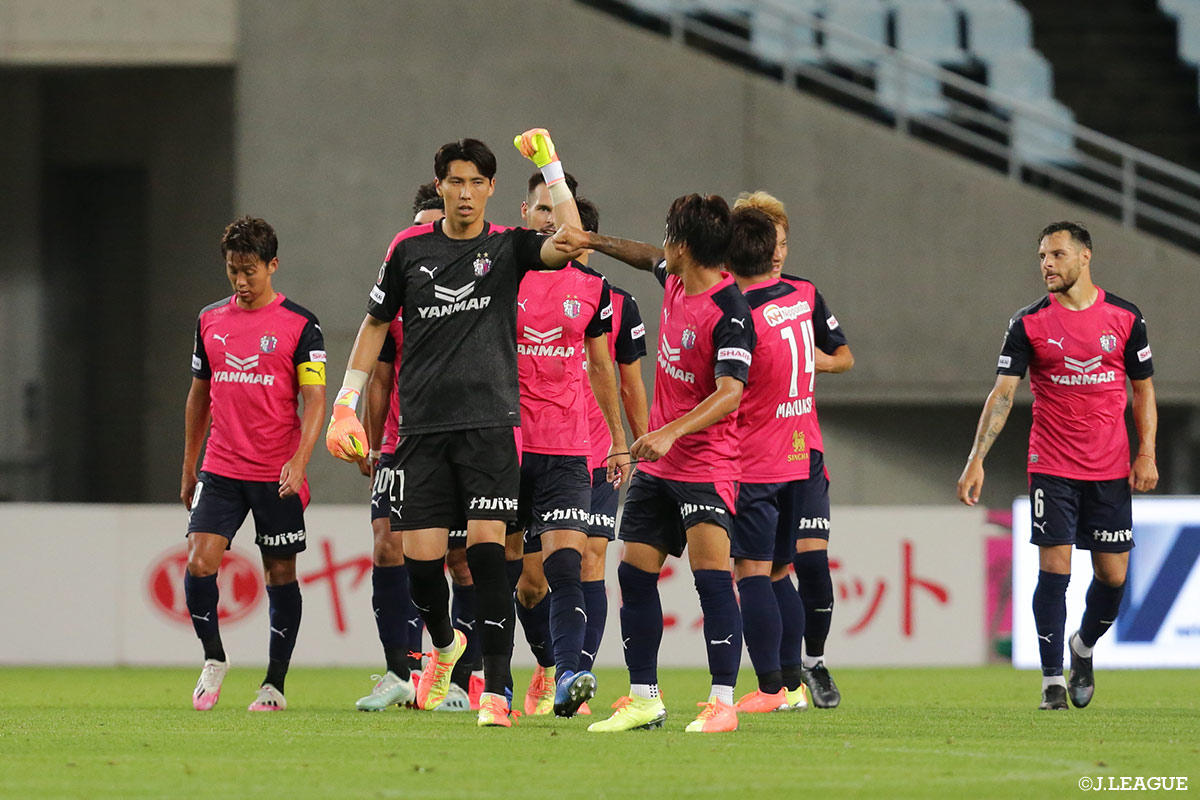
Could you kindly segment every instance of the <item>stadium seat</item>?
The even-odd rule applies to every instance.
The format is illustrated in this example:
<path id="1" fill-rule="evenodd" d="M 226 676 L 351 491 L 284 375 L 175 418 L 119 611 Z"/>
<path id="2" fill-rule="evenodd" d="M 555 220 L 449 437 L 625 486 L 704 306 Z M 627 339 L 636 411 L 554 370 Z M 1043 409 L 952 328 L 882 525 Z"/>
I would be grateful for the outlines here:
<path id="1" fill-rule="evenodd" d="M 1025 111 L 1019 106 L 1012 119 L 1012 144 L 1017 158 L 1024 162 L 1068 165 L 1078 162 L 1070 127 L 1074 122 L 1074 116 L 1071 110 L 1051 97 L 1024 103 L 1024 108 L 1030 107 L 1052 118 L 1057 125 Z"/>
<path id="2" fill-rule="evenodd" d="M 817 43 L 816 31 L 810 26 L 787 19 L 768 9 L 758 9 L 752 13 L 750 27 L 750 46 L 753 53 L 763 59 L 783 64 L 814 63 L 823 59 Z M 789 5 L 799 11 L 818 16 L 824 6 L 824 0 L 794 0 Z"/>
<path id="3" fill-rule="evenodd" d="M 827 22 L 848 30 L 882 45 L 887 44 L 887 10 L 879 0 L 838 0 L 827 6 L 825 17 Z M 825 54 L 831 60 L 847 64 L 874 64 L 878 59 L 878 54 L 853 42 L 833 36 L 827 36 L 825 42 Z"/>
<path id="4" fill-rule="evenodd" d="M 877 65 L 875 74 L 877 100 L 881 106 L 892 111 L 900 111 L 902 95 L 904 114 L 912 116 L 943 114 L 948 111 L 948 104 L 941 91 L 941 82 L 935 77 L 921 73 L 910 71 L 902 75 L 898 64 L 894 61 L 882 61 Z"/>
<path id="5" fill-rule="evenodd" d="M 893 16 L 896 48 L 923 60 L 941 64 L 961 64 L 967 60 L 967 55 L 960 45 L 958 11 L 944 0 L 890 0 L 891 11 Z"/>
<path id="6" fill-rule="evenodd" d="M 1166 13 L 1176 19 L 1178 31 L 1178 52 L 1181 59 L 1194 65 L 1200 65 L 1200 0 L 1159 0 L 1159 7 Z"/>
<path id="7" fill-rule="evenodd" d="M 1052 69 L 1048 61 L 1039 53 L 1033 50 L 1025 50 L 1006 53 L 994 53 L 987 60 L 988 86 L 1003 96 L 1015 99 L 1038 102 L 1053 99 L 1053 86 Z"/>
<path id="8" fill-rule="evenodd" d="M 1019 52 L 1032 49 L 1032 25 L 1028 11 L 1012 0 L 954 0 L 954 4 L 958 7 L 966 20 L 967 34 L 967 46 L 970 53 L 984 61 L 988 60 L 991 55 Z"/>

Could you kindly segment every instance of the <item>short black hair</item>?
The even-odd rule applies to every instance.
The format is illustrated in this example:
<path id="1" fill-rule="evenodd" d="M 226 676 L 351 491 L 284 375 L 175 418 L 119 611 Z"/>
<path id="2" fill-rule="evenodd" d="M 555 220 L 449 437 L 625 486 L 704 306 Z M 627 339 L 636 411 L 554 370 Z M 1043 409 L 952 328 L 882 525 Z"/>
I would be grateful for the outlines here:
<path id="1" fill-rule="evenodd" d="M 432 182 L 420 185 L 415 195 L 413 203 L 413 215 L 415 216 L 423 211 L 430 210 L 444 210 L 444 202 L 442 197 L 438 193 L 435 184 Z"/>
<path id="2" fill-rule="evenodd" d="M 529 179 L 527 187 L 527 195 L 531 195 L 538 186 L 545 183 L 545 179 L 539 170 L 534 172 Z M 577 197 L 578 187 L 578 181 L 570 172 L 564 172 L 565 179 L 568 187 L 573 197 Z"/>
<path id="3" fill-rule="evenodd" d="M 497 165 L 495 156 L 488 146 L 480 140 L 470 138 L 467 138 L 445 144 L 436 153 L 434 163 L 435 176 L 440 180 L 444 180 L 448 173 L 450 163 L 454 161 L 465 161 L 473 163 L 482 175 L 489 180 L 493 179 L 496 173 Z"/>
<path id="4" fill-rule="evenodd" d="M 732 214 L 732 231 L 727 255 L 728 265 L 731 271 L 739 277 L 751 277 L 770 272 L 777 238 L 775 223 L 763 212 L 755 208 L 747 206 L 734 210 Z"/>
<path id="5" fill-rule="evenodd" d="M 674 200 L 668 213 L 666 227 L 666 241 L 673 244 L 686 244 L 694 261 L 705 267 L 717 267 L 723 265 L 731 234 L 731 213 L 726 201 L 720 195 L 709 195 L 701 197 L 698 193 L 679 197 Z"/>
<path id="6" fill-rule="evenodd" d="M 226 257 L 230 252 L 253 255 L 264 263 L 269 263 L 277 257 L 278 243 L 275 231 L 264 219 L 244 215 L 229 223 L 225 229 L 221 241 L 221 254 Z"/>
<path id="7" fill-rule="evenodd" d="M 583 230 L 590 232 L 599 232 L 599 213 L 598 209 L 593 202 L 586 198 L 580 197 L 576 197 L 576 203 Z"/>
<path id="8" fill-rule="evenodd" d="M 1046 237 L 1058 232 L 1068 232 L 1073 241 L 1085 248 L 1092 250 L 1092 241 L 1090 233 L 1082 223 L 1066 221 L 1052 222 L 1044 228 L 1039 235 L 1037 240 L 1039 247 L 1042 240 Z"/>

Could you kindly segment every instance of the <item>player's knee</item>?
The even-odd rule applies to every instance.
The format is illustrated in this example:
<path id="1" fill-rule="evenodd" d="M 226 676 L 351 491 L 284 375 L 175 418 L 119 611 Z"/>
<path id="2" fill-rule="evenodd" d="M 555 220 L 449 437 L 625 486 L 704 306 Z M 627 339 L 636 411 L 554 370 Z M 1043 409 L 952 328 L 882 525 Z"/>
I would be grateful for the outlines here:
<path id="1" fill-rule="evenodd" d="M 506 560 L 511 561 L 520 560 L 524 554 L 524 550 L 523 533 L 507 534 L 505 541 L 505 554 Z"/>
<path id="2" fill-rule="evenodd" d="M 564 548 L 554 552 L 547 557 L 544 563 L 545 582 L 549 585 L 555 587 L 563 586 L 581 578 L 582 555 L 579 551 L 569 548 Z"/>
<path id="3" fill-rule="evenodd" d="M 516 598 L 521 605 L 526 608 L 532 608 L 544 598 L 548 592 L 549 588 L 543 576 L 540 580 L 529 575 L 527 570 L 517 582 L 516 591 Z"/>
<path id="4" fill-rule="evenodd" d="M 404 565 L 403 538 L 401 532 L 395 532 L 388 529 L 380 530 L 376 529 L 374 533 L 373 562 L 375 566 L 388 567 Z"/>
<path id="5" fill-rule="evenodd" d="M 447 551 L 446 562 L 452 580 L 456 585 L 463 586 L 473 585 L 473 580 L 466 557 L 466 548 L 453 548 Z"/>
<path id="6" fill-rule="evenodd" d="M 760 575 L 765 576 L 771 575 L 771 562 L 759 561 L 749 559 L 737 558 L 734 561 L 734 576 L 736 580 Z"/>
<path id="7" fill-rule="evenodd" d="M 605 572 L 606 560 L 604 552 L 598 552 L 591 547 L 591 539 L 589 539 L 589 547 L 584 551 L 581 566 L 581 579 L 584 581 L 594 581 L 603 580 Z"/>
<path id="8" fill-rule="evenodd" d="M 263 562 L 265 583 L 269 586 L 278 586 L 293 583 L 297 580 L 296 573 L 295 556 L 281 557 L 275 557 L 263 556 Z"/>

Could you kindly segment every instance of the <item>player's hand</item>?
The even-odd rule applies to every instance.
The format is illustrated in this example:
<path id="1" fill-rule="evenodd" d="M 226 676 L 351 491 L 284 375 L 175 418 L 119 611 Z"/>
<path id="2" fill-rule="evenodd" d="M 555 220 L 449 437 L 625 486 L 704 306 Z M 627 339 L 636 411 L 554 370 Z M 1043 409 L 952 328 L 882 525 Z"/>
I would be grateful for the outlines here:
<path id="1" fill-rule="evenodd" d="M 648 432 L 636 440 L 630 449 L 632 457 L 639 461 L 656 461 L 666 455 L 678 438 L 664 427 L 658 430 Z"/>
<path id="2" fill-rule="evenodd" d="M 326 435 L 326 446 L 330 453 L 339 459 L 350 462 L 356 462 L 365 457 L 367 453 L 367 435 L 352 407 L 342 404 L 334 404 L 332 416 Z"/>
<path id="3" fill-rule="evenodd" d="M 557 250 L 566 254 L 571 258 L 575 258 L 585 252 L 589 252 L 590 239 L 588 233 L 568 223 L 559 228 L 551 238 L 552 242 Z"/>
<path id="4" fill-rule="evenodd" d="M 279 481 L 278 497 L 285 498 L 298 494 L 305 481 L 305 473 L 306 465 L 295 456 L 282 466 Z"/>
<path id="5" fill-rule="evenodd" d="M 514 146 L 520 151 L 522 155 L 534 162 L 539 169 L 554 161 L 559 160 L 548 131 L 544 128 L 532 128 L 514 137 Z"/>
<path id="6" fill-rule="evenodd" d="M 1158 480 L 1158 472 L 1156 463 L 1153 459 L 1146 457 L 1136 457 L 1132 465 L 1129 477 L 1129 484 L 1131 489 L 1141 492 L 1147 492 L 1152 490 L 1156 487 Z"/>
<path id="7" fill-rule="evenodd" d="M 631 469 L 629 449 L 623 442 L 619 443 L 614 441 L 610 448 L 605 462 L 606 466 L 606 479 L 616 489 L 629 480 Z"/>
<path id="8" fill-rule="evenodd" d="M 973 457 L 967 463 L 957 483 L 957 497 L 963 503 L 969 506 L 975 506 L 979 499 L 984 481 L 984 471 L 982 461 Z"/>
<path id="9" fill-rule="evenodd" d="M 364 457 L 357 462 L 361 475 L 371 478 L 373 477 L 374 467 L 374 462 L 372 459 Z"/>
<path id="10" fill-rule="evenodd" d="M 186 509 L 190 510 L 196 487 L 199 481 L 194 469 L 185 469 L 182 475 L 180 498 Z"/>

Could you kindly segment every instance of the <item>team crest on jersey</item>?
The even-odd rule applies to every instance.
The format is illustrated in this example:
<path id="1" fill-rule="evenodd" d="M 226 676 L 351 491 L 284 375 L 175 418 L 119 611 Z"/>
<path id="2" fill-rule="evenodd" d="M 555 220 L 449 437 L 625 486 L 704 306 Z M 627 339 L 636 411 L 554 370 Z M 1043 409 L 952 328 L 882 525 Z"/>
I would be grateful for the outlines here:
<path id="1" fill-rule="evenodd" d="M 581 314 L 582 304 L 578 297 L 574 296 L 567 296 L 563 303 L 563 312 L 568 318 L 573 319 L 577 318 Z"/>
<path id="2" fill-rule="evenodd" d="M 694 348 L 696 341 L 696 331 L 692 328 L 689 327 L 684 330 L 681 335 L 681 344 L 684 349 L 690 349 Z"/>
<path id="3" fill-rule="evenodd" d="M 1116 336 L 1111 333 L 1105 333 L 1100 336 L 1099 341 L 1101 347 L 1104 352 L 1109 353 L 1113 352 L 1115 350 L 1118 341 Z"/>
<path id="4" fill-rule="evenodd" d="M 277 347 L 278 341 L 277 337 L 271 333 L 267 333 L 260 338 L 260 349 L 262 353 L 267 354 L 273 353 Z"/>
<path id="5" fill-rule="evenodd" d="M 473 263 L 474 272 L 477 277 L 482 277 L 490 271 L 492 263 L 487 252 L 482 253 L 477 253 L 477 257 Z"/>

